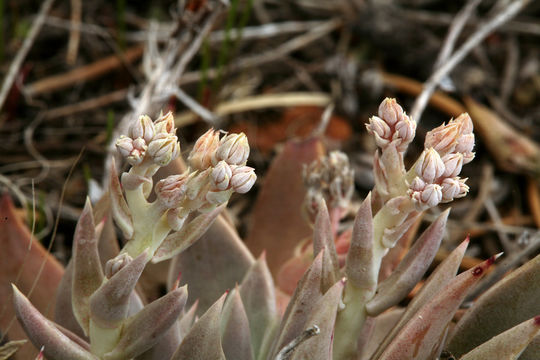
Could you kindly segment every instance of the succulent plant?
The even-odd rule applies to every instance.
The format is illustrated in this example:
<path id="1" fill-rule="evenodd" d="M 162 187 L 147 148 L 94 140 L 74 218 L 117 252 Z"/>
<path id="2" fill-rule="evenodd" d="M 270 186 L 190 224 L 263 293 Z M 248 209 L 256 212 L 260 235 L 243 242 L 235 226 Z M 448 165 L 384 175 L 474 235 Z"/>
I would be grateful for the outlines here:
<path id="1" fill-rule="evenodd" d="M 118 151 L 131 167 L 119 177 L 114 163 L 111 167 L 108 193 L 94 206 L 87 200 L 74 234 L 73 255 L 58 291 L 56 323 L 43 316 L 17 288 L 13 289 L 16 314 L 31 341 L 49 359 L 231 359 L 238 360 L 283 359 L 494 359 L 539 359 L 540 303 L 540 256 L 531 260 L 485 291 L 454 323 L 457 312 L 471 290 L 477 286 L 499 254 L 455 276 L 470 240 L 463 241 L 431 274 L 405 308 L 399 304 L 424 277 L 443 239 L 449 210 L 441 212 L 401 258 L 402 243 L 424 211 L 467 195 L 466 180 L 459 177 L 462 166 L 473 160 L 474 137 L 472 119 L 465 114 L 427 133 L 422 154 L 408 170 L 404 164 L 405 152 L 415 135 L 416 124 L 393 99 L 385 99 L 367 125 L 378 148 L 374 157 L 375 187 L 359 206 L 352 229 L 344 231 L 338 227 L 355 186 L 346 154 L 333 152 L 304 168 L 306 188 L 305 212 L 313 227 L 313 237 L 300 249 L 302 275 L 288 299 L 275 285 L 264 254 L 256 260 L 221 213 L 233 193 L 246 193 L 257 180 L 253 168 L 246 166 L 250 150 L 245 134 L 225 134 L 210 129 L 196 143 L 188 158 L 185 172 L 154 180 L 157 170 L 179 157 L 180 149 L 171 113 L 154 120 L 142 115 L 117 142 Z M 147 264 L 171 259 L 167 294 L 147 304 L 137 284 Z M 126 240 L 122 249 L 116 249 L 111 216 Z"/>

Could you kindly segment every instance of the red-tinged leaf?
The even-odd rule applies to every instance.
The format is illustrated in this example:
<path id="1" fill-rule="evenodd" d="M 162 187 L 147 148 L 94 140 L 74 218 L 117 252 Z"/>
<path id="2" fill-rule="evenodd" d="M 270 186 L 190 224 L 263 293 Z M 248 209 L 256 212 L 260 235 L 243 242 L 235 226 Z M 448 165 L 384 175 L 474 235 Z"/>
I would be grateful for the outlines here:
<path id="1" fill-rule="evenodd" d="M 313 360 L 323 360 L 332 359 L 332 354 L 333 332 L 336 315 L 341 299 L 345 283 L 343 279 L 333 285 L 316 304 L 312 310 L 310 315 L 307 320 L 305 327 L 308 328 L 316 324 L 320 330 L 319 334 L 301 343 L 293 353 L 292 360 L 308 359 Z"/>
<path id="2" fill-rule="evenodd" d="M 222 315 L 222 341 L 224 354 L 227 359 L 247 360 L 251 360 L 255 358 L 251 343 L 251 336 L 249 322 L 238 288 L 235 288 L 229 295 L 224 307 Z"/>
<path id="3" fill-rule="evenodd" d="M 537 334 L 532 340 L 529 345 L 520 356 L 518 360 L 535 360 L 540 359 L 540 334 Z"/>
<path id="4" fill-rule="evenodd" d="M 293 294 L 300 280 L 313 261 L 311 245 L 311 239 L 307 239 L 309 243 L 304 242 L 300 244 L 294 252 L 294 256 L 292 257 L 283 264 L 276 275 L 276 281 L 277 285 L 285 294 L 289 295 Z"/>
<path id="5" fill-rule="evenodd" d="M 196 320 L 196 313 L 198 306 L 198 301 L 195 301 L 191 306 L 188 311 L 185 312 L 181 317 L 178 322 L 178 326 L 180 335 L 180 341 L 182 341 L 184 337 L 188 334 Z M 189 301 L 189 296 L 188 299 Z"/>
<path id="6" fill-rule="evenodd" d="M 225 208 L 227 204 L 224 204 L 207 213 L 201 213 L 182 227 L 178 232 L 175 232 L 166 237 L 154 254 L 152 261 L 154 263 L 169 259 L 179 254 L 194 244 L 209 228 L 219 215 Z"/>
<path id="7" fill-rule="evenodd" d="M 385 360 L 429 359 L 432 354 L 437 351 L 442 337 L 449 323 L 470 289 L 485 275 L 486 271 L 495 260 L 497 256 L 493 256 L 479 265 L 459 275 L 449 282 L 446 287 L 439 292 L 433 299 L 425 304 L 417 313 L 401 330 L 398 334 L 390 343 L 379 359 Z"/>
<path id="8" fill-rule="evenodd" d="M 281 349 L 301 334 L 306 324 L 306 321 L 315 304 L 323 295 L 321 291 L 322 263 L 322 251 L 313 261 L 312 265 L 308 269 L 299 283 L 291 299 L 283 317 L 278 334 L 272 348 L 272 358 L 276 356 Z"/>
<path id="9" fill-rule="evenodd" d="M 148 350 L 157 343 L 176 322 L 182 311 L 187 299 L 187 291 L 185 285 L 184 287 L 173 290 L 162 297 L 147 305 L 138 313 L 125 321 L 120 338 L 115 348 L 104 356 L 104 360 L 119 360 L 132 358 L 137 356 Z M 164 354 L 162 353 L 163 358 L 165 358 Z"/>
<path id="10" fill-rule="evenodd" d="M 3 194 L 0 201 L 0 244 L 2 251 L 0 251 L 0 328 L 5 331 L 12 324 L 6 335 L 11 339 L 22 339 L 26 338 L 25 332 L 15 318 L 15 313 L 12 305 L 12 294 L 11 283 L 15 283 L 24 293 L 28 293 L 36 280 L 37 275 L 40 274 L 40 267 L 44 264 L 43 269 L 30 298 L 38 310 L 49 317 L 53 316 L 55 293 L 64 272 L 62 265 L 44 249 L 42 245 L 32 237 L 30 232 L 18 215 L 9 195 Z M 38 352 L 31 344 L 27 343 L 20 348 L 15 357 L 23 360 L 34 358 Z"/>
<path id="11" fill-rule="evenodd" d="M 378 285 L 375 297 L 366 304 L 366 309 L 369 316 L 376 316 L 392 306 L 398 304 L 414 287 L 422 277 L 427 270 L 433 259 L 439 247 L 445 231 L 449 210 L 446 210 L 427 228 L 415 243 L 408 253 L 395 270 L 389 277 Z"/>
<path id="12" fill-rule="evenodd" d="M 540 264 L 540 254 L 505 277 L 482 295 L 475 302 L 475 306 L 467 311 L 457 324 L 449 339 L 448 350 L 457 356 L 462 355 L 496 335 L 540 313 Z"/>
<path id="13" fill-rule="evenodd" d="M 177 322 L 167 330 L 164 335 L 162 335 L 157 343 L 151 348 L 135 358 L 135 360 L 155 360 L 170 359 L 178 347 L 181 342 L 181 336 L 179 327 Z"/>
<path id="14" fill-rule="evenodd" d="M 372 359 L 378 359 L 384 350 L 395 337 L 402 328 L 415 316 L 420 309 L 442 291 L 455 276 L 458 270 L 470 240 L 468 238 L 455 249 L 450 254 L 435 270 L 428 278 L 423 286 L 418 293 L 412 300 L 407 307 L 403 315 L 381 343 Z"/>
<path id="15" fill-rule="evenodd" d="M 97 360 L 97 358 L 93 355 L 71 340 L 60 331 L 36 309 L 24 295 L 13 285 L 15 310 L 18 319 L 27 333 L 30 339 L 36 348 L 44 347 L 44 353 L 47 358 L 58 360 Z"/>
<path id="16" fill-rule="evenodd" d="M 96 236 L 95 227 L 91 204 L 88 197 L 78 222 L 75 231 L 73 246 L 73 260 L 72 303 L 73 313 L 79 324 L 88 336 L 89 330 L 90 317 L 89 310 L 89 298 L 101 285 L 103 281 L 103 275 L 98 250 L 98 240 Z"/>
<path id="17" fill-rule="evenodd" d="M 260 254 L 263 250 L 267 250 L 267 260 L 271 273 L 275 276 L 283 263 L 291 257 L 296 246 L 302 239 L 311 235 L 312 231 L 309 225 L 303 217 L 301 211 L 305 194 L 305 190 L 302 177 L 302 170 L 304 165 L 308 164 L 324 155 L 323 146 L 319 138 L 310 138 L 305 140 L 287 142 L 283 150 L 273 161 L 266 175 L 254 208 L 251 226 L 246 242 L 252 253 Z"/>
<path id="18" fill-rule="evenodd" d="M 171 359 L 172 360 L 225 360 L 225 356 L 222 347 L 220 329 L 222 310 L 226 295 L 225 294 L 219 298 L 193 326 L 190 331 L 185 337 L 177 350 Z"/>
<path id="19" fill-rule="evenodd" d="M 122 268 L 98 289 L 94 293 L 90 298 L 90 312 L 92 321 L 106 328 L 115 328 L 121 324 L 128 314 L 131 295 L 134 290 L 138 280 L 149 258 L 147 250 Z"/>
<path id="20" fill-rule="evenodd" d="M 371 195 L 368 194 L 357 213 L 354 223 L 352 235 L 346 262 L 345 271 L 348 281 L 357 288 L 368 289 L 374 289 L 377 284 L 378 275 L 375 270 L 372 247 L 373 245 L 373 220 L 371 206 Z"/>
<path id="21" fill-rule="evenodd" d="M 72 307 L 72 295 L 73 273 L 73 262 L 71 259 L 67 265 L 63 276 L 58 287 L 56 295 L 56 306 L 54 319 L 55 323 L 67 329 L 82 338 L 87 338 L 79 323 L 75 317 Z"/>
<path id="22" fill-rule="evenodd" d="M 219 216 L 212 226 L 197 242 L 174 258 L 170 266 L 168 283 L 170 288 L 180 273 L 180 284 L 188 284 L 190 295 L 188 302 L 188 306 L 198 301 L 197 314 L 202 315 L 226 290 L 234 288 L 236 284 L 240 283 L 255 260 L 238 235 L 235 229 L 227 222 L 223 216 Z"/>
<path id="23" fill-rule="evenodd" d="M 503 359 L 517 359 L 527 346 L 540 331 L 540 315 L 513 327 L 492 338 L 461 357 L 460 360 L 480 360 Z"/>
<path id="24" fill-rule="evenodd" d="M 278 320 L 276 306 L 275 287 L 263 253 L 259 259 L 254 263 L 247 273 L 240 286 L 239 291 L 249 320 L 249 324 L 251 332 L 251 340 L 254 352 L 256 358 L 261 358 L 261 352 L 265 353 L 268 352 L 269 340 L 273 332 Z"/>
<path id="25" fill-rule="evenodd" d="M 112 158 L 110 170 L 110 197 L 112 214 L 118 226 L 122 231 L 126 240 L 131 239 L 134 230 L 133 227 L 133 222 L 130 209 L 129 208 L 123 194 L 122 189 L 116 168 L 114 158 Z"/>
<path id="26" fill-rule="evenodd" d="M 332 230 L 330 218 L 326 204 L 323 200 L 318 212 L 314 225 L 313 240 L 313 253 L 315 257 L 321 250 L 324 250 L 323 262 L 322 291 L 325 292 L 338 281 L 340 274 L 339 264 Z"/>
<path id="27" fill-rule="evenodd" d="M 362 334 L 359 339 L 359 360 L 367 360 L 371 359 L 378 347 L 399 321 L 403 314 L 405 309 L 396 307 L 385 312 L 375 318 L 367 317 L 366 323 L 362 329 Z M 366 335 L 365 333 L 365 328 L 370 325 L 372 328 Z M 365 334 L 367 338 L 362 337 Z"/>

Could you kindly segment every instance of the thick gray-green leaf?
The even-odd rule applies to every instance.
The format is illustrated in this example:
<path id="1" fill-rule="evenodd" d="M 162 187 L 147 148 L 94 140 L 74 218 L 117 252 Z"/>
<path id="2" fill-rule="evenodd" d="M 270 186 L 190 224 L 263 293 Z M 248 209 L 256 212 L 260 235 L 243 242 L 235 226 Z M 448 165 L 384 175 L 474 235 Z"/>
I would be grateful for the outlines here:
<path id="1" fill-rule="evenodd" d="M 171 360 L 226 360 L 222 347 L 221 340 L 220 326 L 221 322 L 221 315 L 226 293 L 219 298 L 193 326 L 188 334 L 184 338 Z"/>
<path id="2" fill-rule="evenodd" d="M 188 285 L 190 296 L 188 300 L 188 307 L 198 300 L 197 314 L 201 315 L 226 291 L 233 288 L 240 283 L 255 260 L 236 232 L 226 221 L 223 216 L 219 216 L 211 227 L 197 242 L 173 259 L 170 267 L 168 285 L 170 289 L 180 273 L 180 283 Z"/>
<path id="3" fill-rule="evenodd" d="M 477 346 L 487 341 L 494 336 L 540 313 L 540 254 L 508 275 L 477 299 L 474 306 L 468 310 L 460 320 L 452 333 L 447 349 L 456 356 L 461 356 Z"/>
<path id="4" fill-rule="evenodd" d="M 332 286 L 317 303 L 311 312 L 306 322 L 305 328 L 317 325 L 320 330 L 319 334 L 308 339 L 299 345 L 292 355 L 292 360 L 310 359 L 311 360 L 323 360 L 332 359 L 332 354 L 333 332 L 337 312 L 345 284 L 345 280 L 340 280 Z"/>

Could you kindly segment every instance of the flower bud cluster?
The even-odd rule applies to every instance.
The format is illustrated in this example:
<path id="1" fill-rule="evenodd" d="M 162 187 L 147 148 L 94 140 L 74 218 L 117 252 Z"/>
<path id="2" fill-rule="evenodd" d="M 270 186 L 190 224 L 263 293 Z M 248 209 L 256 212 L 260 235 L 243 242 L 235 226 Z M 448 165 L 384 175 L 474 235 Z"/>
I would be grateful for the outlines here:
<path id="1" fill-rule="evenodd" d="M 333 151 L 327 156 L 315 161 L 304 167 L 303 172 L 304 183 L 307 190 L 304 204 L 310 216 L 316 216 L 319 204 L 324 199 L 329 206 L 333 208 L 346 208 L 352 196 L 354 189 L 354 173 L 350 166 L 347 155 L 339 151 Z"/>
<path id="2" fill-rule="evenodd" d="M 372 133 L 375 139 L 377 146 L 384 150 L 390 143 L 394 143 L 398 152 L 404 152 L 409 144 L 414 138 L 416 130 L 416 124 L 403 110 L 401 106 L 397 103 L 395 99 L 386 98 L 380 105 L 378 111 L 378 116 L 374 116 L 370 118 L 369 122 L 366 126 L 368 132 Z"/>
<path id="3" fill-rule="evenodd" d="M 250 151 L 248 140 L 244 133 L 236 134 L 228 134 L 220 139 L 218 131 L 210 129 L 198 139 L 194 147 L 188 157 L 188 162 L 193 169 L 200 170 L 205 170 L 212 166 L 216 166 L 222 161 L 231 166 L 241 166 L 246 164 Z"/>
<path id="4" fill-rule="evenodd" d="M 156 164 L 163 167 L 180 155 L 180 145 L 177 138 L 173 115 L 170 112 L 165 115 L 160 116 L 154 123 L 147 115 L 140 116 L 138 120 L 133 123 L 128 130 L 128 136 L 122 136 L 117 140 L 116 145 L 121 155 L 133 166 L 140 165 L 144 160 L 148 159 L 150 163 Z"/>
<path id="5" fill-rule="evenodd" d="M 449 202 L 466 195 L 469 189 L 465 183 L 467 179 L 460 179 L 459 175 L 463 165 L 471 161 L 474 157 L 472 150 L 474 146 L 474 138 L 472 122 L 468 114 L 462 114 L 457 118 L 430 131 L 426 136 L 425 149 L 418 160 L 414 168 L 416 176 L 409 186 L 409 194 L 419 209 L 423 210 L 441 203 Z"/>

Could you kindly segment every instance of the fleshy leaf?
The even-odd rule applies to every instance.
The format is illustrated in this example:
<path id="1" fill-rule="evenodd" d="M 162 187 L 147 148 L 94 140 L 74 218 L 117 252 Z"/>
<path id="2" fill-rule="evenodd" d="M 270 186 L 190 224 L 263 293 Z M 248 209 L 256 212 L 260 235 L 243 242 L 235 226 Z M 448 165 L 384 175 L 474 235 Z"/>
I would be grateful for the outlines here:
<path id="1" fill-rule="evenodd" d="M 275 289 L 271 274 L 267 266 L 264 254 L 256 261 L 246 275 L 241 284 L 239 290 L 249 322 L 251 333 L 251 340 L 256 359 L 260 357 L 260 353 L 268 351 L 268 340 L 277 322 L 277 318 Z"/>
<path id="2" fill-rule="evenodd" d="M 89 332 L 89 302 L 90 296 L 101 286 L 103 279 L 103 275 L 98 250 L 98 240 L 96 236 L 95 227 L 91 204 L 88 197 L 78 222 L 75 231 L 73 246 L 73 269 L 72 292 L 72 304 L 74 316 L 87 336 Z"/>
<path id="3" fill-rule="evenodd" d="M 359 339 L 359 344 L 358 348 L 360 353 L 359 360 L 368 360 L 374 358 L 372 356 L 386 337 L 392 330 L 401 318 L 404 312 L 404 308 L 395 307 L 381 314 L 375 318 L 368 317 L 364 326 L 362 329 L 362 334 Z M 365 331 L 368 326 L 372 327 L 367 332 Z M 366 337 L 363 336 L 365 333 Z"/>
<path id="4" fill-rule="evenodd" d="M 251 226 L 246 240 L 246 244 L 253 254 L 259 254 L 266 250 L 268 256 L 267 260 L 271 273 L 275 276 L 283 263 L 290 258 L 294 249 L 300 240 L 311 235 L 312 230 L 300 213 L 304 201 L 305 191 L 302 175 L 303 165 L 308 164 L 324 155 L 324 148 L 319 138 L 310 138 L 303 140 L 291 140 L 286 143 L 282 152 L 275 157 L 266 175 L 254 207 Z"/>
<path id="5" fill-rule="evenodd" d="M 345 283 L 344 278 L 333 285 L 316 304 L 306 322 L 306 327 L 317 325 L 321 331 L 318 335 L 307 340 L 300 344 L 298 348 L 294 351 L 292 358 L 294 360 L 306 359 L 315 360 L 323 360 L 332 359 L 332 352 L 333 332 L 336 315 L 341 298 Z"/>
<path id="6" fill-rule="evenodd" d="M 191 306 L 188 311 L 183 314 L 178 322 L 178 326 L 180 335 L 180 340 L 182 341 L 184 337 L 188 334 L 196 320 L 196 313 L 198 306 L 198 301 L 195 301 Z M 188 299 L 189 301 L 189 296 Z"/>
<path id="7" fill-rule="evenodd" d="M 428 278 L 424 285 L 408 305 L 403 315 L 381 343 L 372 359 L 378 359 L 382 352 L 394 338 L 407 322 L 413 318 L 419 310 L 445 288 L 450 281 L 454 278 L 469 243 L 469 237 L 455 249 L 447 257 L 435 270 Z"/>
<path id="8" fill-rule="evenodd" d="M 207 213 L 202 213 L 186 224 L 177 232 L 175 232 L 167 236 L 156 251 L 152 260 L 155 263 L 169 259 L 180 253 L 195 243 L 209 228 L 217 217 L 226 206 L 226 204 L 224 204 Z"/>
<path id="9" fill-rule="evenodd" d="M 495 260 L 495 255 L 477 266 L 457 276 L 441 291 L 430 301 L 424 305 L 410 321 L 403 327 L 399 333 L 390 343 L 379 359 L 386 360 L 417 359 L 426 359 L 433 357 L 433 353 L 437 351 L 443 335 L 446 330 L 449 323 L 470 289 L 473 286 L 485 275 L 486 271 Z"/>
<path id="10" fill-rule="evenodd" d="M 130 300 L 131 295 L 144 268 L 149 256 L 146 250 L 116 273 L 95 292 L 90 298 L 90 308 L 91 320 L 99 324 L 103 327 L 110 328 L 118 326 L 126 317 L 128 313 Z"/>
<path id="11" fill-rule="evenodd" d="M 452 333 L 448 343 L 448 350 L 453 354 L 459 357 L 498 334 L 540 313 L 540 265 L 540 254 L 505 277 L 476 300 L 475 306 L 468 310 L 460 320 Z"/>
<path id="12" fill-rule="evenodd" d="M 339 277 L 339 264 L 337 255 L 332 231 L 330 218 L 325 201 L 323 200 L 320 205 L 314 226 L 313 239 L 313 253 L 315 257 L 321 250 L 324 250 L 323 262 L 322 291 L 326 292 L 329 288 L 335 284 Z"/>
<path id="13" fill-rule="evenodd" d="M 56 304 L 54 320 L 56 323 L 78 335 L 80 337 L 85 337 L 85 333 L 76 318 L 73 312 L 72 302 L 73 268 L 73 260 L 70 260 L 65 269 L 64 275 L 58 286 L 56 294 Z"/>
<path id="14" fill-rule="evenodd" d="M 227 359 L 248 360 L 254 359 L 253 350 L 251 344 L 251 338 L 249 322 L 238 288 L 235 288 L 229 295 L 224 307 L 222 315 L 222 341 L 224 354 Z"/>
<path id="15" fill-rule="evenodd" d="M 58 360 L 97 360 L 97 358 L 77 344 L 71 340 L 60 331 L 36 309 L 24 295 L 13 285 L 14 301 L 15 309 L 18 319 L 22 325 L 33 344 L 38 349 L 44 346 L 44 353 L 48 358 Z"/>
<path id="16" fill-rule="evenodd" d="M 235 229 L 220 215 L 208 230 L 195 244 L 173 258 L 169 269 L 168 284 L 170 288 L 180 273 L 180 283 L 188 285 L 190 296 L 188 300 L 188 306 L 198 301 L 197 314 L 201 315 L 228 289 L 232 289 L 236 284 L 240 283 L 255 260 L 238 235 Z"/>
<path id="17" fill-rule="evenodd" d="M 313 262 L 300 281 L 288 305 L 282 320 L 278 334 L 272 348 L 272 356 L 276 356 L 279 350 L 301 334 L 306 324 L 306 321 L 315 304 L 323 295 L 321 291 L 322 263 L 323 254 L 321 251 L 316 257 Z"/>
<path id="18" fill-rule="evenodd" d="M 226 294 L 222 295 L 193 326 L 188 334 L 184 338 L 171 360 L 225 360 L 225 356 L 222 349 L 220 329 L 221 318 L 221 314 Z"/>
<path id="19" fill-rule="evenodd" d="M 378 274 L 375 273 L 372 248 L 373 242 L 373 222 L 371 206 L 371 194 L 368 194 L 357 213 L 354 223 L 350 246 L 347 256 L 345 271 L 348 280 L 355 286 L 359 288 L 372 289 L 376 286 Z"/>
<path id="20" fill-rule="evenodd" d="M 540 316 L 537 316 L 514 327 L 492 338 L 488 341 L 475 348 L 459 359 L 462 360 L 480 360 L 503 359 L 517 359 L 526 347 L 532 340 L 536 334 L 540 333 Z"/>
<path id="21" fill-rule="evenodd" d="M 117 224 L 122 231 L 125 238 L 130 240 L 134 232 L 132 216 L 131 213 L 123 194 L 114 159 L 112 158 L 110 170 L 110 190 L 111 208 L 113 216 Z"/>
<path id="22" fill-rule="evenodd" d="M 405 257 L 391 275 L 377 286 L 377 293 L 373 299 L 365 305 L 368 315 L 375 316 L 400 302 L 414 287 L 422 277 L 427 270 L 433 259 L 439 247 L 444 234 L 449 211 L 450 210 L 446 210 L 427 228 L 415 243 Z"/>
<path id="23" fill-rule="evenodd" d="M 164 296 L 145 306 L 141 311 L 125 322 L 121 336 L 116 347 L 109 353 L 104 356 L 105 360 L 118 360 L 131 358 L 141 354 L 156 344 L 170 327 L 173 326 L 181 313 L 187 299 L 187 293 L 186 286 L 171 291 Z"/>

